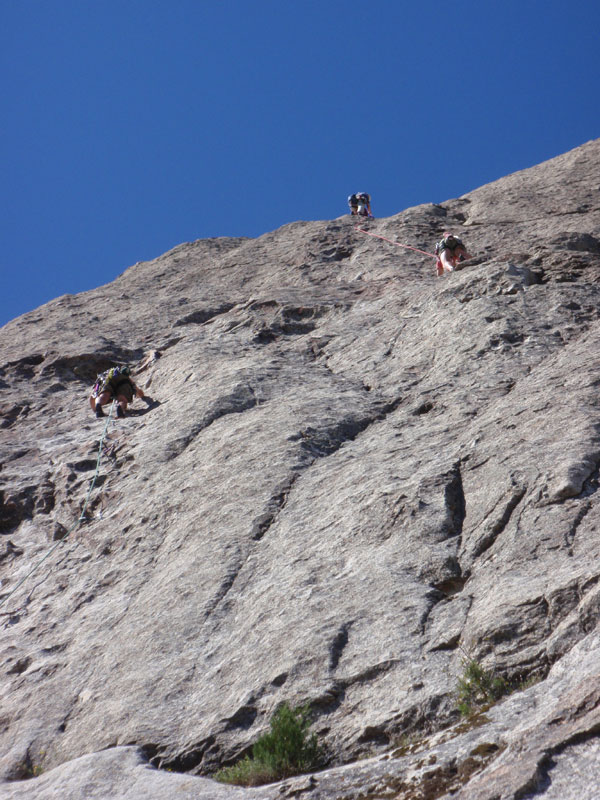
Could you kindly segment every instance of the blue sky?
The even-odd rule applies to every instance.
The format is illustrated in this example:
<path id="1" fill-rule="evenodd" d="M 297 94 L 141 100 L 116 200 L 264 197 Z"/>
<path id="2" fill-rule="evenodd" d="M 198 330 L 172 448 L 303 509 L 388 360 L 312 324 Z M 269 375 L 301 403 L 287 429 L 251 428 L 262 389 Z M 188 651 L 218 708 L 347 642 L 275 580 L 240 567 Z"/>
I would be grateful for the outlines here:
<path id="1" fill-rule="evenodd" d="M 0 0 L 0 73 L 3 119 L 0 131 L 2 174 L 0 201 L 0 324 L 64 293 L 76 293 L 109 282 L 131 264 L 156 257 L 181 242 L 214 236 L 256 236 L 298 219 L 331 219 L 345 213 L 348 193 L 370 191 L 375 216 L 388 216 L 422 202 L 441 202 L 520 169 L 531 166 L 600 136 L 600 52 L 598 46 L 600 5 L 589 0 L 456 0 L 452 3 L 430 0 L 345 0 L 101 0 Z"/>

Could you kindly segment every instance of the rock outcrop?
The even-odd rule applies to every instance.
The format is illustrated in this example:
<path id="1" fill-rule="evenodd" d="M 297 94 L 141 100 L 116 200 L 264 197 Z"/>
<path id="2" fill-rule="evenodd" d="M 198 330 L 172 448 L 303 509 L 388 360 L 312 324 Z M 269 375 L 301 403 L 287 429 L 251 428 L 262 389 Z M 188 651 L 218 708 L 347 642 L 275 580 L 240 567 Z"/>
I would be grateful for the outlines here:
<path id="1" fill-rule="evenodd" d="M 461 235 L 474 257 L 461 270 L 437 279 L 433 259 L 356 231 L 354 218 L 292 223 L 256 239 L 208 239 L 184 244 L 152 262 L 135 264 L 109 285 L 75 296 L 64 296 L 11 322 L 0 331 L 1 488 L 0 541 L 1 797 L 13 800 L 60 798 L 335 798 L 594 799 L 600 774 L 600 507 L 597 496 L 600 462 L 600 146 L 599 140 L 440 205 L 424 205 L 365 224 L 371 232 L 430 252 L 446 228 Z M 314 726 L 329 758 L 325 770 L 254 790 L 225 786 L 210 779 L 215 770 L 247 753 L 282 700 L 313 705 Z M 96 372 L 123 360 L 132 364 L 149 400 L 136 402 L 125 420 L 97 421 L 86 400 Z M 456 710 L 456 689 L 467 659 L 472 659 L 519 690 L 465 721 Z"/>

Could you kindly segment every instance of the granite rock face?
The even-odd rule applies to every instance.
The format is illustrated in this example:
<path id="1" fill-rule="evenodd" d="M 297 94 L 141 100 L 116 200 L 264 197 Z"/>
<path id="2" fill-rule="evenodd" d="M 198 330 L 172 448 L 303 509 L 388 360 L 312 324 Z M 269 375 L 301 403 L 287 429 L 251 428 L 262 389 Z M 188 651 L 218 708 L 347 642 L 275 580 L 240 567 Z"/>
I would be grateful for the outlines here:
<path id="1" fill-rule="evenodd" d="M 0 564 L 1 638 L 0 797 L 14 800 L 57 798 L 377 798 L 595 798 L 600 774 L 600 503 L 600 140 L 440 205 L 423 205 L 361 226 L 371 233 L 430 252 L 445 229 L 461 235 L 473 256 L 461 270 L 437 279 L 433 259 L 355 230 L 356 219 L 292 223 L 256 239 L 205 240 L 184 244 L 152 262 L 135 264 L 108 286 L 53 301 L 0 329 Z M 255 790 L 222 786 L 209 776 L 248 751 L 282 701 L 313 704 L 314 726 L 329 755 L 324 771 Z M 97 371 L 124 360 L 147 395 L 124 419 L 96 420 L 86 400 Z M 468 657 L 518 687 L 526 678 L 533 682 L 465 723 L 456 710 L 456 688 Z"/>

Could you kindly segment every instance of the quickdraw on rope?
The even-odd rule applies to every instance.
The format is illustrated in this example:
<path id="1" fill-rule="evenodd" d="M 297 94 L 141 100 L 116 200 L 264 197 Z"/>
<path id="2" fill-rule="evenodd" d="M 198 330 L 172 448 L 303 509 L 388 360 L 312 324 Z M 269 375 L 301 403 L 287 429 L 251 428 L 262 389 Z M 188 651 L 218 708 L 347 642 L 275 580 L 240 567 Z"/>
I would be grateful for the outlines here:
<path id="1" fill-rule="evenodd" d="M 376 234 L 372 233 L 357 226 L 355 226 L 355 230 L 370 236 L 381 239 L 390 243 L 396 246 L 412 250 L 427 256 L 433 258 L 437 261 L 439 257 L 436 255 L 411 246 L 394 241 L 386 237 Z"/>
<path id="2" fill-rule="evenodd" d="M 81 523 L 85 520 L 85 516 L 92 492 L 98 477 L 103 449 L 103 445 L 112 416 L 115 401 L 113 399 L 99 444 L 95 472 L 90 484 L 81 512 L 75 523 L 69 528 L 65 534 L 46 554 L 14 587 L 0 602 L 0 607 L 30 578 L 59 546 L 65 543 L 71 533 L 78 528 Z M 13 612 L 3 612 L 3 615 L 13 616 L 24 607 L 22 606 Z M 35 588 L 41 584 L 48 576 L 36 584 Z"/>

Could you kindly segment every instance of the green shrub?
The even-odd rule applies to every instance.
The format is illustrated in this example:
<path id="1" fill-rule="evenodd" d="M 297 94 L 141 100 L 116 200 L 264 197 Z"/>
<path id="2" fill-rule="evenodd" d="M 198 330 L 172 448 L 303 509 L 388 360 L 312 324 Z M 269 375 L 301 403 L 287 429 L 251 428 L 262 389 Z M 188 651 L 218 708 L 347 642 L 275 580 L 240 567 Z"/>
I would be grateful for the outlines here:
<path id="1" fill-rule="evenodd" d="M 315 734 L 309 735 L 310 719 L 310 710 L 308 706 L 293 709 L 286 702 L 277 709 L 270 722 L 270 731 L 259 738 L 252 748 L 252 757 L 247 756 L 235 765 L 222 769 L 213 776 L 220 782 L 250 786 L 254 786 L 272 782 L 316 769 L 321 757 L 321 751 Z"/>
<path id="2" fill-rule="evenodd" d="M 215 780 L 225 783 L 247 786 L 256 786 L 268 783 L 274 782 L 279 779 L 279 775 L 265 765 L 261 764 L 253 758 L 247 756 L 234 765 L 220 770 L 213 776 Z"/>
<path id="3" fill-rule="evenodd" d="M 463 663 L 464 669 L 463 676 L 459 679 L 457 689 L 457 708 L 463 716 L 469 716 L 475 709 L 490 705 L 508 693 L 508 687 L 504 679 L 496 676 L 491 672 L 485 669 L 476 661 L 472 659 L 465 659 Z"/>

